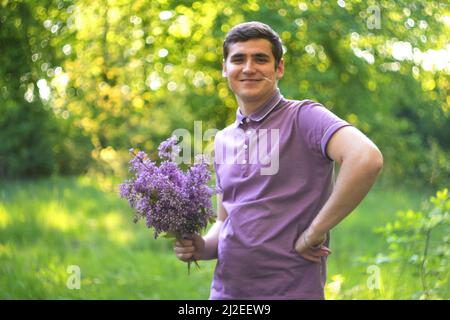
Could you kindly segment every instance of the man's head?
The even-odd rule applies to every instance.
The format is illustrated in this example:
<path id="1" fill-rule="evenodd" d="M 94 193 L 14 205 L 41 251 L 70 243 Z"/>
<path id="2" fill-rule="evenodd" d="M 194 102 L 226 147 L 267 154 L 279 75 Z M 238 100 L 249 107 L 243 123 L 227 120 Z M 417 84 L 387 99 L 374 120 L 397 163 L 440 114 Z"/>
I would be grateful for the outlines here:
<path id="1" fill-rule="evenodd" d="M 282 42 L 279 36 L 271 27 L 266 24 L 256 21 L 252 21 L 239 24 L 233 27 L 228 33 L 225 38 L 223 45 L 223 57 L 225 62 L 229 54 L 229 49 L 231 45 L 237 42 L 243 42 L 254 39 L 266 39 L 271 43 L 272 47 L 272 53 L 275 59 L 275 68 L 278 66 L 282 58 L 283 54 Z"/>
<path id="2" fill-rule="evenodd" d="M 274 92 L 277 88 L 277 80 L 283 76 L 284 70 L 284 61 L 282 58 L 283 51 L 281 41 L 277 34 L 268 26 L 259 22 L 248 22 L 233 27 L 227 35 L 224 42 L 223 48 L 224 52 L 223 71 L 223 76 L 227 78 L 230 88 L 234 93 L 240 105 L 245 104 L 259 105 L 268 99 Z"/>

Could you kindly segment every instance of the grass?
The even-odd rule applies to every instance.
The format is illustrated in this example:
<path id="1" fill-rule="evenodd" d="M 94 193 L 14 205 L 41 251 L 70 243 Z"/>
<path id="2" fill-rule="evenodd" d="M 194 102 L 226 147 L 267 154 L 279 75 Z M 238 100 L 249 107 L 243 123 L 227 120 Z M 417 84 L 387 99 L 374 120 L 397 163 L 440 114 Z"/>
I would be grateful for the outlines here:
<path id="1" fill-rule="evenodd" d="M 84 176 L 64 178 L 58 177 L 34 181 L 3 182 L 0 186 L 0 299 L 207 299 L 215 261 L 200 261 L 201 270 L 193 269 L 188 277 L 186 265 L 175 258 L 170 240 L 153 238 L 153 233 L 147 230 L 143 223 L 133 224 L 132 213 L 125 201 L 119 199 L 116 190 L 118 181 Z M 406 287 L 398 290 L 398 271 L 381 267 L 382 285 L 381 290 L 369 290 L 366 285 L 368 277 L 367 268 L 370 264 L 359 257 L 366 256 L 373 257 L 380 252 L 386 252 L 387 246 L 382 236 L 372 233 L 373 229 L 395 219 L 394 213 L 398 210 L 409 208 L 416 209 L 433 193 L 421 194 L 410 191 L 388 190 L 377 187 L 351 215 L 332 231 L 332 254 L 329 259 L 327 297 L 340 299 L 359 298 L 387 298 L 408 299 L 420 286 L 420 280 L 410 276 Z M 78 266 L 81 273 L 81 289 L 68 289 L 67 282 L 74 278 L 69 266 Z"/>
<path id="2" fill-rule="evenodd" d="M 410 299 L 414 293 L 420 290 L 420 279 L 411 276 L 412 272 L 400 273 L 397 268 L 381 263 L 375 264 L 373 261 L 378 254 L 382 256 L 388 253 L 388 245 L 383 235 L 373 232 L 377 227 L 381 227 L 396 219 L 395 213 L 400 210 L 411 209 L 418 210 L 424 202 L 428 200 L 433 192 L 426 193 L 409 190 L 394 190 L 390 188 L 386 189 L 376 186 L 355 210 L 344 220 L 331 231 L 332 241 L 331 248 L 333 252 L 328 261 L 328 284 L 327 297 L 339 299 L 347 298 L 368 299 Z M 370 289 L 367 284 L 370 277 L 373 273 L 373 266 L 378 268 L 381 281 L 380 289 Z M 399 279 L 406 280 L 408 285 L 402 288 L 399 283 Z"/>
<path id="3" fill-rule="evenodd" d="M 57 178 L 32 182 L 16 182 L 1 186 L 0 225 L 0 298 L 7 299 L 160 299 L 208 299 L 209 289 L 208 284 L 211 280 L 214 263 L 201 261 L 201 270 L 194 270 L 188 277 L 186 265 L 178 261 L 172 253 L 170 240 L 162 239 L 154 240 L 151 232 L 146 229 L 142 223 L 136 224 L 132 223 L 132 214 L 125 201 L 120 200 L 110 186 L 86 177 L 77 178 Z M 71 290 L 67 288 L 67 281 L 72 274 L 67 272 L 70 265 L 79 266 L 81 273 L 81 290 Z"/>

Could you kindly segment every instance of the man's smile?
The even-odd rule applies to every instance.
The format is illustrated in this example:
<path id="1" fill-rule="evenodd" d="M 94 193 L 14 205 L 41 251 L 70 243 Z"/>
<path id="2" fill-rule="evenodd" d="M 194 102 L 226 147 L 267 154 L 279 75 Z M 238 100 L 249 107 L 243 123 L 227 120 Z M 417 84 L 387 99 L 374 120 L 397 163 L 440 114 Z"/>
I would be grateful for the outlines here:
<path id="1" fill-rule="evenodd" d="M 259 82 L 263 80 L 264 79 L 242 79 L 238 81 L 242 82 L 251 83 L 255 82 Z"/>

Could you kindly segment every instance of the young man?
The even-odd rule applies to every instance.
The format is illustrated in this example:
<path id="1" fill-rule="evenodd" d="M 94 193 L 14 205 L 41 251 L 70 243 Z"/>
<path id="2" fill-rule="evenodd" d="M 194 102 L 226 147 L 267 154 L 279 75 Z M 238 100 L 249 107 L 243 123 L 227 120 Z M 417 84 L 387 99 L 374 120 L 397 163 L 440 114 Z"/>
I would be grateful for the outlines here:
<path id="1" fill-rule="evenodd" d="M 223 74 L 236 97 L 238 104 L 236 122 L 218 133 L 215 140 L 215 164 L 219 194 L 217 196 L 218 218 L 206 236 L 193 235 L 191 240 L 177 241 L 174 249 L 177 256 L 181 261 L 218 259 L 211 288 L 210 299 L 324 299 L 324 289 L 326 277 L 326 260 L 329 253 L 329 232 L 355 208 L 369 191 L 382 167 L 383 161 L 380 151 L 364 134 L 335 115 L 318 103 L 308 100 L 286 100 L 279 92 L 276 81 L 283 76 L 284 68 L 282 45 L 279 36 L 268 26 L 259 22 L 250 22 L 237 25 L 231 29 L 224 42 Z M 333 179 L 334 160 L 340 164 L 340 171 L 335 183 Z"/>

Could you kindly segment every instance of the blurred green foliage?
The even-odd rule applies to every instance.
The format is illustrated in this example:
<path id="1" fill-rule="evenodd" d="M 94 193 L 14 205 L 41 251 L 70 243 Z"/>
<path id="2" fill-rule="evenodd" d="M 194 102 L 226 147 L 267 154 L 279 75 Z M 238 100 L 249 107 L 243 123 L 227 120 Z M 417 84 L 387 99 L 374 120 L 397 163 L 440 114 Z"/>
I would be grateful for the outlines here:
<path id="1" fill-rule="evenodd" d="M 385 179 L 394 182 L 410 182 L 420 185 L 442 186 L 450 180 L 449 103 L 449 4 L 445 1 L 329 1 L 325 0 L 303 1 L 215 1 L 162 0 L 156 1 L 128 0 L 76 1 L 48 0 L 21 1 L 2 0 L 0 6 L 0 176 L 7 177 L 37 175 L 82 173 L 91 168 L 122 175 L 129 147 L 153 149 L 177 127 L 192 130 L 195 119 L 203 121 L 203 128 L 223 128 L 233 120 L 236 104 L 234 97 L 221 75 L 222 41 L 227 31 L 234 25 L 243 21 L 258 20 L 269 24 L 278 31 L 285 45 L 286 72 L 279 84 L 285 97 L 297 99 L 314 98 L 363 131 L 380 146 L 385 158 Z"/>
<path id="2" fill-rule="evenodd" d="M 450 199 L 447 188 L 439 191 L 432 197 L 426 207 L 426 212 L 409 210 L 397 212 L 397 220 L 390 222 L 383 227 L 377 228 L 377 232 L 382 233 L 389 244 L 389 253 L 382 262 L 396 266 L 395 272 L 401 276 L 407 267 L 421 281 L 421 289 L 413 294 L 410 298 L 415 299 L 444 299 L 448 297 L 450 285 L 449 281 L 450 267 L 449 261 L 450 253 L 450 243 L 449 239 L 450 229 Z"/>

